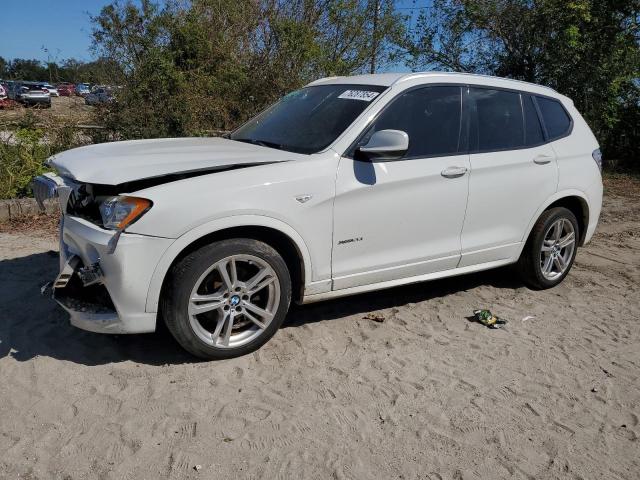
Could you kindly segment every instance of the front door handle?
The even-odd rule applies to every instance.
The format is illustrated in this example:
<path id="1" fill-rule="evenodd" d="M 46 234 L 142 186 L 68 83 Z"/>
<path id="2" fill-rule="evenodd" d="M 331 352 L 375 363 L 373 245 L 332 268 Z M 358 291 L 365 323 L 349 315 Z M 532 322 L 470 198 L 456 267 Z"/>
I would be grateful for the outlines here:
<path id="1" fill-rule="evenodd" d="M 454 166 L 453 167 L 449 167 L 443 170 L 441 173 L 442 176 L 448 178 L 457 178 L 462 176 L 466 174 L 468 168 L 464 167 Z"/>
<path id="2" fill-rule="evenodd" d="M 549 156 L 543 154 L 536 156 L 533 160 L 535 164 L 542 165 L 547 164 L 551 162 L 552 158 L 553 157 Z"/>

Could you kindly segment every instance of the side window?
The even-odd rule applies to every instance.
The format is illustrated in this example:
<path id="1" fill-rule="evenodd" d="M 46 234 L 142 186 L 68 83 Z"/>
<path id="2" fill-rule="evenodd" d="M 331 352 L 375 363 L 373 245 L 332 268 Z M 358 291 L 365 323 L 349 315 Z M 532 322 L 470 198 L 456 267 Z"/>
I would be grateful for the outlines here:
<path id="1" fill-rule="evenodd" d="M 544 136 L 539 117 L 531 96 L 522 94 L 524 110 L 525 124 L 525 142 L 526 146 L 530 146 L 542 144 L 544 141 Z"/>
<path id="2" fill-rule="evenodd" d="M 544 123 L 550 140 L 555 139 L 564 135 L 568 132 L 571 124 L 571 120 L 567 113 L 559 101 L 543 97 L 535 97 L 540 108 Z"/>
<path id="3" fill-rule="evenodd" d="M 523 147 L 524 143 L 524 128 L 520 94 L 516 92 L 478 88 L 470 88 L 471 115 L 474 121 L 471 133 L 471 150 L 481 151 L 504 150 Z"/>
<path id="4" fill-rule="evenodd" d="M 409 148 L 405 156 L 407 158 L 436 156 L 456 154 L 459 149 L 461 114 L 462 105 L 461 88 L 457 86 L 435 86 L 416 89 L 400 95 L 386 107 L 358 144 L 366 144 L 371 135 L 378 130 L 393 129 L 405 131 L 409 137 Z"/>

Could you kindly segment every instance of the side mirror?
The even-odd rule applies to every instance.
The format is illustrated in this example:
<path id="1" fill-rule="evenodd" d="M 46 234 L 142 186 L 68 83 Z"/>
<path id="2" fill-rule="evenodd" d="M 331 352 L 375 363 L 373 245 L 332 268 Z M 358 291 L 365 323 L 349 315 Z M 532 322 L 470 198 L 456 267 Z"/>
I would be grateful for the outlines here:
<path id="1" fill-rule="evenodd" d="M 409 145 L 409 137 L 406 132 L 398 130 L 387 129 L 375 132 L 370 138 L 367 144 L 358 148 L 359 152 L 372 161 L 389 161 L 401 159 L 408 149 Z"/>

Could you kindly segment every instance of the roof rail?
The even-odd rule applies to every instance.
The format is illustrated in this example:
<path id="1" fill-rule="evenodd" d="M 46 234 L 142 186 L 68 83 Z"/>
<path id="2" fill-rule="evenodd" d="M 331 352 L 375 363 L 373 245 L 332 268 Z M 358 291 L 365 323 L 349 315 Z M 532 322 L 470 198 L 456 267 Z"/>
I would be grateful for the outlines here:
<path id="1" fill-rule="evenodd" d="M 460 75 L 481 78 L 488 78 L 504 80 L 512 82 L 534 86 L 547 89 L 555 93 L 559 93 L 556 90 L 548 86 L 511 78 L 465 72 L 428 71 L 423 71 L 421 72 L 410 72 L 398 78 L 394 83 L 399 83 L 414 78 L 425 75 Z"/>

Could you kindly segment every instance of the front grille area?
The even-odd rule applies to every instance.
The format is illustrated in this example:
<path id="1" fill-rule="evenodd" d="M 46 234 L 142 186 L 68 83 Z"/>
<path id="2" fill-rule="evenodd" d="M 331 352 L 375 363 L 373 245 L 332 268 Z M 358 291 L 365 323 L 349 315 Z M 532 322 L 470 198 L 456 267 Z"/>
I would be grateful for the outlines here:
<path id="1" fill-rule="evenodd" d="M 102 218 L 99 209 L 100 206 L 107 198 L 118 195 L 120 187 L 108 185 L 83 183 L 79 183 L 74 185 L 69 195 L 69 198 L 66 204 L 66 214 L 82 218 L 98 226 L 103 227 Z"/>
<path id="2" fill-rule="evenodd" d="M 75 188 L 73 188 L 69 195 L 66 206 L 66 214 L 82 218 L 102 227 L 102 220 L 99 210 L 100 200 L 94 195 L 94 186 L 89 184 L 80 184 Z"/>
<path id="3" fill-rule="evenodd" d="M 65 214 L 80 217 L 102 227 L 102 222 L 99 207 L 100 203 L 106 198 L 114 194 L 114 187 L 84 183 L 79 183 L 71 179 L 61 177 L 51 173 L 48 173 L 37 177 L 33 180 L 32 185 L 34 196 L 41 209 L 44 209 L 44 201 L 57 196 L 61 210 Z"/>

